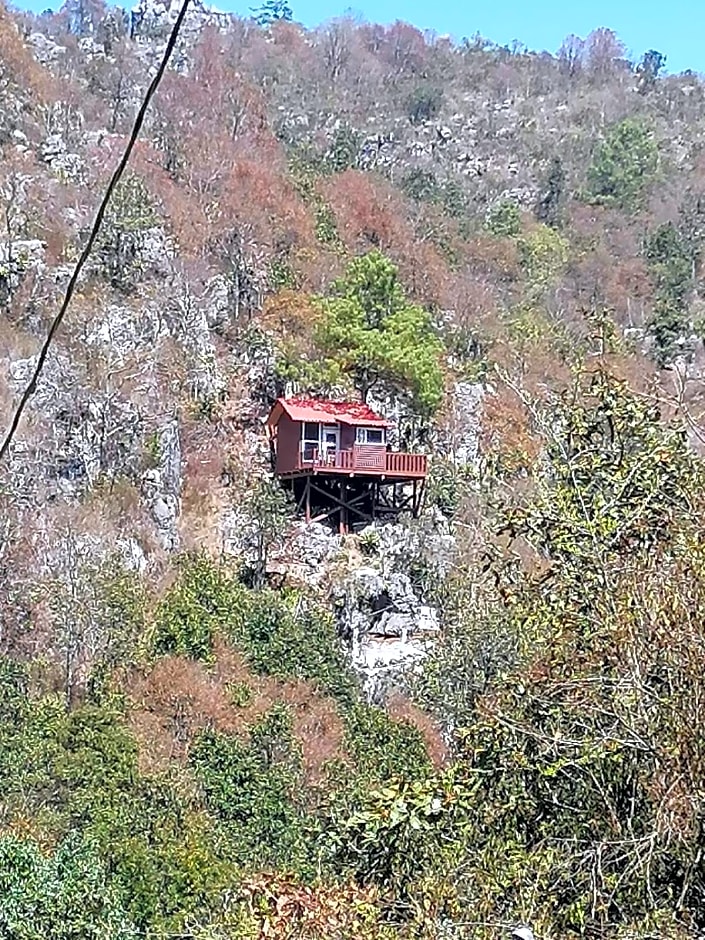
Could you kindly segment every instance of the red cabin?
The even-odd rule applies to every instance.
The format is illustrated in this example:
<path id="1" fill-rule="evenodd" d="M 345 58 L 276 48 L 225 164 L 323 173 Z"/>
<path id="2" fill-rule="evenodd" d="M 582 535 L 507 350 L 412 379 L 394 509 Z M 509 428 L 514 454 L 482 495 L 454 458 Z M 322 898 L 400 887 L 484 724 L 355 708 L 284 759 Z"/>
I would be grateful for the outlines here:
<path id="1" fill-rule="evenodd" d="M 361 402 L 337 402 L 325 400 L 297 398 L 287 399 L 280 398 L 274 405 L 267 422 L 274 450 L 276 475 L 284 476 L 312 473 L 340 473 L 352 475 L 422 479 L 426 476 L 427 460 L 426 455 L 393 452 L 387 448 L 387 433 L 390 423 Z"/>
<path id="2" fill-rule="evenodd" d="M 404 510 L 417 515 L 420 508 L 427 469 L 427 457 L 422 454 L 391 452 L 386 437 L 391 424 L 363 403 L 302 398 L 280 399 L 276 401 L 267 420 L 275 473 L 292 493 L 298 509 L 304 511 L 307 521 L 336 521 L 341 532 L 380 520 L 394 519 Z"/>

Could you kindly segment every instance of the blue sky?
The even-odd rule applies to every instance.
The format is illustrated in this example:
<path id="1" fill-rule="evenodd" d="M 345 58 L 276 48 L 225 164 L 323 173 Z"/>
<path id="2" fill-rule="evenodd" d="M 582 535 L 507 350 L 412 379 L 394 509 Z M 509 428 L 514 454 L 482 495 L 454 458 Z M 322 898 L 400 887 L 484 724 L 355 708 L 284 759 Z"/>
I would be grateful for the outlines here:
<path id="1" fill-rule="evenodd" d="M 389 23 L 400 18 L 418 27 L 461 38 L 478 33 L 501 45 L 517 39 L 531 49 L 555 52 L 566 35 L 574 33 L 583 37 L 593 29 L 603 26 L 614 29 L 636 58 L 652 47 L 667 55 L 667 71 L 678 72 L 687 69 L 705 73 L 705 0 L 576 0 L 484 0 L 480 3 L 469 0 L 335 0 L 290 0 L 297 21 L 311 27 L 341 14 L 350 9 L 372 22 Z M 259 6 L 260 0 L 212 0 L 214 6 L 247 15 L 251 6 Z M 55 5 L 49 0 L 14 0 L 17 6 L 38 10 Z M 123 6 L 131 5 L 130 0 L 120 0 Z"/>

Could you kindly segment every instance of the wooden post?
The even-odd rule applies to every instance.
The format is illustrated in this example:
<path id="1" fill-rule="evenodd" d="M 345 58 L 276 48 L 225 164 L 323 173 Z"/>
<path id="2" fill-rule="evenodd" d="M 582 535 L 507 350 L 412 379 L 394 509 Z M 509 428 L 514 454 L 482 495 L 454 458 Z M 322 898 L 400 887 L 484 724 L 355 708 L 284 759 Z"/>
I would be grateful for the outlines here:
<path id="1" fill-rule="evenodd" d="M 310 476 L 306 476 L 305 493 L 305 520 L 308 525 L 311 519 L 311 511 L 310 488 Z"/>
<path id="2" fill-rule="evenodd" d="M 346 503 L 347 501 L 347 486 L 342 480 L 340 486 L 340 500 L 341 502 L 339 514 L 339 534 L 343 535 L 347 534 L 348 528 L 348 516 Z"/>

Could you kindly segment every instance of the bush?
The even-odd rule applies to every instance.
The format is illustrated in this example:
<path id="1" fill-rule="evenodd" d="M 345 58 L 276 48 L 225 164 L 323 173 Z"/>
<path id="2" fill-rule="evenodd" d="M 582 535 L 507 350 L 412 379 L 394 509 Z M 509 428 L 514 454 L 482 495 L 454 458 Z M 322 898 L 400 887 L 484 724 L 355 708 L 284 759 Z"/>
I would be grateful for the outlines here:
<path id="1" fill-rule="evenodd" d="M 346 123 L 338 128 L 325 156 L 325 162 L 332 172 L 342 172 L 348 169 L 355 168 L 357 164 L 357 159 L 360 143 L 360 135 Z"/>
<path id="2" fill-rule="evenodd" d="M 344 704 L 353 702 L 357 694 L 357 684 L 335 630 L 333 621 L 329 614 L 300 595 L 294 593 L 284 597 L 272 590 L 250 594 L 246 615 L 241 618 L 230 635 L 232 642 L 244 652 L 251 668 L 261 675 L 302 679 L 316 682 L 325 693 L 331 695 Z"/>
<path id="3" fill-rule="evenodd" d="M 406 103 L 406 112 L 412 124 L 419 124 L 434 118 L 439 114 L 443 98 L 443 92 L 435 86 L 424 84 L 414 89 L 408 97 Z"/>
<path id="4" fill-rule="evenodd" d="M 416 168 L 406 173 L 401 182 L 401 187 L 403 191 L 408 197 L 417 201 L 436 202 L 439 198 L 441 189 L 433 172 Z"/>
<path id="5" fill-rule="evenodd" d="M 299 761 L 293 742 L 290 717 L 285 709 L 277 707 L 262 719 L 252 731 L 249 743 L 216 732 L 207 732 L 201 735 L 191 753 L 191 761 L 203 790 L 209 811 L 222 822 L 227 833 L 233 858 L 238 864 L 301 870 L 307 869 L 306 858 L 313 860 L 313 853 L 305 851 L 314 828 L 297 806 L 295 797 L 300 787 Z"/>
<path id="6" fill-rule="evenodd" d="M 131 940 L 138 937 L 138 931 L 121 905 L 118 893 L 108 884 L 108 875 L 101 860 L 92 849 L 78 838 L 71 838 L 63 842 L 54 853 L 45 856 L 36 843 L 7 835 L 0 838 L 0 936 L 14 940 L 43 940 L 48 937 L 59 940 Z"/>
<path id="7" fill-rule="evenodd" d="M 568 244 L 561 234 L 546 225 L 541 224 L 528 234 L 518 239 L 518 244 L 520 263 L 531 285 L 539 288 L 547 286 L 558 276 L 568 260 L 569 253 Z"/>
<path id="8" fill-rule="evenodd" d="M 245 587 L 227 567 L 217 564 L 202 554 L 183 558 L 179 577 L 157 610 L 154 649 L 158 654 L 175 653 L 206 661 L 212 657 L 214 641 L 219 636 L 226 638 L 245 655 L 249 666 L 258 674 L 315 681 L 324 692 L 343 702 L 354 701 L 357 686 L 329 614 L 299 593 L 282 594 L 271 590 L 252 590 Z"/>
<path id="9" fill-rule="evenodd" d="M 519 207 L 514 203 L 508 200 L 503 200 L 490 208 L 485 219 L 485 227 L 492 234 L 498 237 L 517 237 L 521 231 L 521 218 Z"/>
<path id="10" fill-rule="evenodd" d="M 654 340 L 656 361 L 663 367 L 686 349 L 686 338 L 690 325 L 688 321 L 688 294 L 692 287 L 693 263 L 692 251 L 681 234 L 672 223 L 663 224 L 646 240 L 644 252 L 656 290 L 656 296 L 653 310 L 647 325 L 649 334 Z"/>
<path id="11" fill-rule="evenodd" d="M 206 661 L 211 657 L 215 636 L 241 617 L 246 604 L 247 591 L 228 569 L 213 562 L 204 555 L 188 555 L 181 560 L 179 578 L 157 609 L 153 646 L 157 654 L 175 653 Z"/>
<path id="12" fill-rule="evenodd" d="M 385 710 L 360 702 L 346 713 L 346 747 L 355 761 L 362 780 L 383 781 L 398 777 L 408 780 L 424 779 L 432 770 L 422 734 L 410 724 L 393 720 Z"/>
<path id="13" fill-rule="evenodd" d="M 429 504 L 436 506 L 449 518 L 454 516 L 460 507 L 466 483 L 463 471 L 450 461 L 438 458 L 432 461 L 428 478 L 426 499 Z"/>

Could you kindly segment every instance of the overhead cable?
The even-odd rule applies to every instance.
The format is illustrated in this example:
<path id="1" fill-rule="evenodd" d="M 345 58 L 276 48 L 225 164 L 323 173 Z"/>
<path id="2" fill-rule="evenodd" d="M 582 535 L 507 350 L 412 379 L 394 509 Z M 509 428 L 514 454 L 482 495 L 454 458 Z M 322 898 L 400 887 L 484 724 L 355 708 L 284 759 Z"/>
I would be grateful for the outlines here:
<path id="1" fill-rule="evenodd" d="M 15 409 L 4 440 L 0 449 L 0 463 L 7 454 L 17 431 L 23 414 L 30 399 L 34 393 L 56 335 L 64 319 L 76 289 L 80 276 L 93 248 L 102 226 L 105 214 L 113 194 L 123 175 L 142 128 L 148 108 L 161 82 L 176 44 L 190 1 L 184 0 L 169 36 L 162 59 L 156 72 L 150 83 L 136 117 L 122 157 L 112 175 L 95 216 L 88 238 L 75 266 L 65 291 L 61 305 L 49 328 L 46 338 L 39 353 L 32 375 Z"/>

